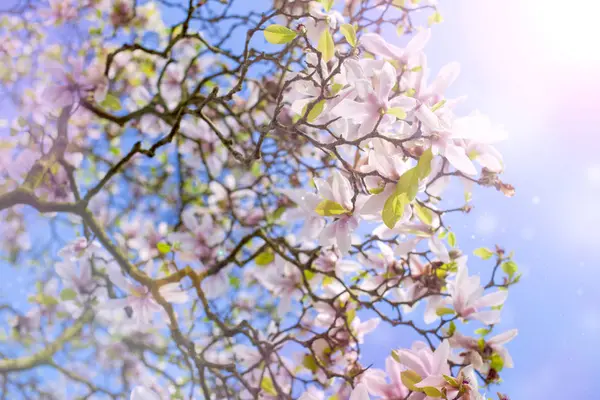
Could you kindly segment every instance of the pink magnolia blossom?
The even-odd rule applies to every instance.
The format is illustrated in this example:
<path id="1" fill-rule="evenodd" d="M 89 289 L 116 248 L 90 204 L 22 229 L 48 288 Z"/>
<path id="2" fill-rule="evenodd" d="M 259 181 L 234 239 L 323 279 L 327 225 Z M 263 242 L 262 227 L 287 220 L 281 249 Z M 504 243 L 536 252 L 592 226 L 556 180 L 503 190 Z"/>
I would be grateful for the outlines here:
<path id="1" fill-rule="evenodd" d="M 443 375 L 450 375 L 448 360 L 450 353 L 450 347 L 448 341 L 444 340 L 433 353 L 427 344 L 420 342 L 415 342 L 410 350 L 406 349 L 395 350 L 401 365 L 418 374 L 422 380 L 414 386 L 419 388 L 430 387 L 439 388 L 443 387 L 446 383 Z M 414 394 L 415 400 L 421 400 L 427 398 L 424 393 Z"/>
<path id="2" fill-rule="evenodd" d="M 367 79 L 368 76 L 363 72 L 356 83 L 356 90 L 359 98 L 364 101 L 360 102 L 346 98 L 339 103 L 332 112 L 341 117 L 345 118 L 349 118 L 361 125 L 358 132 L 359 136 L 363 136 L 373 131 L 377 125 L 379 130 L 384 130 L 397 120 L 397 114 L 394 110 L 405 113 L 413 108 L 416 103 L 414 99 L 402 95 L 391 98 L 392 90 L 396 83 L 396 70 L 391 64 L 385 62 L 381 63 L 376 63 L 381 66 L 375 69 L 372 74 L 371 79 Z"/>
<path id="3" fill-rule="evenodd" d="M 111 282 L 120 288 L 126 294 L 126 298 L 110 299 L 106 301 L 103 307 L 109 309 L 121 309 L 128 306 L 133 310 L 133 317 L 138 327 L 143 328 L 149 326 L 153 319 L 154 313 L 161 313 L 165 321 L 167 319 L 163 309 L 156 300 L 150 291 L 149 288 L 131 280 L 123 275 L 118 265 L 110 264 L 107 269 L 108 274 Z M 159 287 L 159 293 L 167 302 L 181 304 L 188 301 L 188 294 L 180 289 L 179 283 L 170 283 Z"/>
<path id="4" fill-rule="evenodd" d="M 402 367 L 392 356 L 386 357 L 385 365 L 386 369 L 385 371 L 377 369 L 368 369 L 365 373 L 363 381 L 371 394 L 378 396 L 383 400 L 388 400 L 405 399 L 410 390 L 402 383 L 401 377 Z M 389 383 L 386 378 L 387 376 L 389 379 Z"/>
<path id="5" fill-rule="evenodd" d="M 484 295 L 484 288 L 480 286 L 480 276 L 468 276 L 468 271 L 466 265 L 459 265 L 456 277 L 454 281 L 448 283 L 448 290 L 451 296 L 451 303 L 458 315 L 462 318 L 467 320 L 472 319 L 478 320 L 487 325 L 497 324 L 500 320 L 500 310 L 495 310 L 483 311 L 488 307 L 500 306 L 507 300 L 508 292 L 500 290 L 486 295 Z"/>
<path id="6" fill-rule="evenodd" d="M 319 237 L 320 244 L 324 246 L 333 245 L 337 245 L 343 255 L 347 254 L 350 249 L 352 238 L 352 233 L 358 227 L 359 219 L 351 214 L 353 206 L 352 199 L 354 192 L 350 184 L 349 180 L 336 170 L 331 178 L 327 181 L 320 178 L 315 178 L 314 181 L 321 198 L 335 202 L 348 211 L 348 214 L 342 215 L 335 221 L 329 224 L 324 228 Z"/>

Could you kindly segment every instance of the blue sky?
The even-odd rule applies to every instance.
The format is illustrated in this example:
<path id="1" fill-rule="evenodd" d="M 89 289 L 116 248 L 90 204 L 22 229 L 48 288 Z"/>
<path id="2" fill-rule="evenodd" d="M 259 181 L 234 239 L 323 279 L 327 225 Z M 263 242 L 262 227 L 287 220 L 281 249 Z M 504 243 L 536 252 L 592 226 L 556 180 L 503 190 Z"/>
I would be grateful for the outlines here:
<path id="1" fill-rule="evenodd" d="M 474 248 L 498 244 L 516 253 L 515 259 L 524 275 L 521 283 L 511 290 L 498 331 L 514 328 L 520 329 L 519 336 L 508 345 L 515 362 L 515 369 L 503 371 L 504 382 L 500 388 L 514 399 L 542 400 L 598 397 L 595 386 L 597 362 L 600 354 L 594 339 L 600 335 L 600 292 L 596 287 L 600 277 L 600 262 L 593 251 L 599 247 L 600 210 L 595 199 L 600 193 L 600 71 L 600 52 L 593 53 L 594 43 L 586 38 L 600 37 L 600 33 L 587 28 L 585 13 L 594 11 L 583 7 L 572 12 L 563 2 L 546 1 L 546 8 L 540 8 L 540 0 L 531 0 L 531 5 L 523 5 L 516 0 L 493 1 L 455 0 L 442 2 L 441 9 L 446 22 L 434 28 L 431 41 L 426 50 L 433 73 L 449 61 L 459 61 L 462 67 L 461 76 L 449 91 L 448 96 L 469 95 L 461 111 L 480 110 L 505 127 L 510 138 L 499 146 L 505 157 L 506 172 L 503 179 L 516 187 L 517 195 L 509 199 L 492 189 L 476 190 L 473 197 L 474 210 L 453 226 L 463 250 L 470 253 Z M 387 328 L 383 326 L 367 339 L 363 352 L 365 362 L 380 368 L 391 349 L 409 345 L 414 337 L 407 330 Z M 470 266 L 482 271 L 487 267 L 472 257 Z M 561 13 L 554 12 L 559 4 L 564 6 Z M 251 6 L 257 9 L 260 2 L 254 1 Z"/>

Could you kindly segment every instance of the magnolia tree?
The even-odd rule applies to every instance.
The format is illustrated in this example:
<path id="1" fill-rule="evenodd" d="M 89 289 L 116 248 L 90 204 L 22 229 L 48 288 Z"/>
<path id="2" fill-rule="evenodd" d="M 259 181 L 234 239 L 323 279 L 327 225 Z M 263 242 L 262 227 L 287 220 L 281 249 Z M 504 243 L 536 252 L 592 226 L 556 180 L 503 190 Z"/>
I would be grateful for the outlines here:
<path id="1" fill-rule="evenodd" d="M 0 296 L 0 386 L 3 399 L 246 399 L 359 400 L 488 399 L 512 360 L 505 346 L 517 333 L 495 329 L 510 287 L 521 278 L 511 254 L 496 246 L 462 253 L 448 221 L 471 211 L 471 190 L 479 184 L 511 197 L 515 190 L 499 178 L 504 162 L 493 144 L 505 135 L 477 111 L 462 116 L 454 111 L 463 98 L 446 98 L 444 92 L 459 75 L 459 66 L 453 62 L 430 74 L 425 53 L 430 35 L 442 18 L 433 0 L 256 0 L 25 0 L 3 3 L 0 20 L 0 76 L 4 114 L 9 114 L 0 137 L 0 202 L 3 292 Z M 380 355 L 381 364 L 371 365 L 363 361 L 364 345 L 382 338 L 378 330 L 387 325 L 385 332 L 420 338 L 412 344 L 401 343 Z M 474 267 L 487 273 L 482 282 Z"/>

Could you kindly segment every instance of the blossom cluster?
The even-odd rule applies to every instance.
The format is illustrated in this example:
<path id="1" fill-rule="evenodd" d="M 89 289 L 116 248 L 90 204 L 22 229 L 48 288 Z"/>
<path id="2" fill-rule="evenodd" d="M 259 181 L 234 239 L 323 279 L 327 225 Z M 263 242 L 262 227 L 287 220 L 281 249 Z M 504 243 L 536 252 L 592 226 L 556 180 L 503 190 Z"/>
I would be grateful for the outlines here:
<path id="1" fill-rule="evenodd" d="M 389 399 L 486 399 L 486 393 L 514 363 L 505 345 L 517 335 L 516 329 L 492 334 L 500 320 L 509 290 L 521 278 L 512 254 L 499 247 L 475 249 L 473 256 L 461 249 L 447 220 L 448 214 L 468 214 L 475 186 L 492 187 L 510 197 L 515 189 L 500 179 L 505 163 L 495 144 L 507 135 L 478 110 L 462 115 L 458 110 L 465 97 L 447 98 L 447 90 L 459 77 L 459 63 L 451 62 L 432 75 L 425 52 L 435 27 L 415 26 L 414 15 L 426 15 L 430 26 L 442 21 L 436 1 L 394 0 L 276 0 L 268 13 L 237 14 L 233 0 L 190 2 L 189 7 L 157 2 L 78 0 L 52 0 L 32 13 L 3 17 L 0 34 L 15 33 L 0 46 L 7 63 L 0 70 L 2 84 L 20 94 L 10 136 L 0 138 L 0 215 L 7 240 L 1 247 L 16 263 L 37 262 L 50 266 L 39 277 L 27 309 L 0 307 L 15 335 L 0 338 L 0 353 L 5 345 L 12 349 L 0 363 L 0 372 L 16 372 L 48 365 L 74 384 L 74 390 L 52 399 L 91 395 L 133 399 Z M 423 338 L 408 348 L 397 347 L 381 357 L 383 369 L 365 366 L 360 351 L 386 327 L 412 330 Z M 71 49 L 56 45 L 54 35 L 30 34 L 31 24 L 48 29 L 88 29 L 88 36 Z M 51 391 L 45 382 L 23 389 L 20 375 L 4 382 L 12 391 Z M 460 207 L 448 206 L 449 189 L 458 181 L 465 194 Z M 182 11 L 181 22 L 167 29 L 160 7 Z M 485 282 L 473 269 L 490 264 L 491 277 Z M 388 25 L 403 27 L 391 36 L 380 32 Z M 50 236 L 50 245 L 42 246 L 39 236 Z M 42 215 L 32 222 L 31 207 Z"/>

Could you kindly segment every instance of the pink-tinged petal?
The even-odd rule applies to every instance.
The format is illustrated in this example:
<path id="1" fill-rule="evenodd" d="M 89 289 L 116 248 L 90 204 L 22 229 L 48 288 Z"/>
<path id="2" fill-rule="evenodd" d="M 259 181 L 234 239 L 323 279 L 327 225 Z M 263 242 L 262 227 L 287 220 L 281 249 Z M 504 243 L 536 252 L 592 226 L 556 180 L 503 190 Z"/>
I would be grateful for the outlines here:
<path id="1" fill-rule="evenodd" d="M 335 230 L 337 231 L 335 236 L 337 245 L 343 256 L 348 253 L 350 249 L 351 245 L 351 231 L 348 223 L 342 220 L 339 220 L 333 223 L 333 225 L 337 225 Z"/>
<path id="2" fill-rule="evenodd" d="M 501 334 L 495 336 L 486 341 L 488 342 L 487 343 L 493 346 L 496 346 L 505 344 L 509 342 L 514 339 L 517 335 L 518 334 L 518 330 L 517 329 L 513 329 L 508 331 Z"/>
<path id="3" fill-rule="evenodd" d="M 417 33 L 409 42 L 406 47 L 406 53 L 412 54 L 417 53 L 422 51 L 429 40 L 431 36 L 431 29 L 424 29 Z"/>
<path id="4" fill-rule="evenodd" d="M 440 375 L 436 375 L 432 376 L 429 376 L 424 379 L 420 382 L 414 385 L 419 388 L 429 387 L 433 387 L 438 388 L 444 386 L 445 382 L 445 379 Z"/>
<path id="5" fill-rule="evenodd" d="M 397 97 L 396 97 L 390 101 L 388 106 L 391 108 L 399 107 L 403 109 L 407 112 L 409 112 L 416 107 L 417 101 L 416 103 L 416 99 L 410 97 L 404 96 L 399 96 Z"/>
<path id="6" fill-rule="evenodd" d="M 158 394 L 155 392 L 145 387 L 140 386 L 136 386 L 133 390 L 130 397 L 130 400 L 161 400 Z"/>
<path id="7" fill-rule="evenodd" d="M 226 294 L 229 289 L 229 281 L 226 274 L 222 272 L 216 274 L 208 277 L 203 281 L 207 298 L 211 299 L 215 299 Z"/>
<path id="8" fill-rule="evenodd" d="M 179 286 L 179 283 L 171 283 L 161 287 L 159 290 L 160 293 L 166 301 L 173 303 L 181 304 L 186 302 L 190 299 L 187 293 L 182 291 Z"/>
<path id="9" fill-rule="evenodd" d="M 361 269 L 362 268 L 360 264 L 352 260 L 341 260 L 336 263 L 336 272 L 338 276 L 343 276 L 343 274 L 348 273 L 355 272 Z"/>
<path id="10" fill-rule="evenodd" d="M 319 242 L 321 246 L 327 246 L 331 245 L 335 243 L 336 235 L 336 227 L 335 223 L 331 223 L 324 228 L 319 236 Z"/>
<path id="11" fill-rule="evenodd" d="M 365 79 L 360 79 L 355 81 L 354 80 L 354 85 L 356 92 L 357 95 L 360 100 L 365 101 L 368 97 L 368 95 L 373 91 L 370 81 L 369 81 Z"/>
<path id="12" fill-rule="evenodd" d="M 383 37 L 377 34 L 373 33 L 367 33 L 360 38 L 360 43 L 365 50 L 376 55 L 392 59 L 400 59 L 404 53 L 402 49 L 396 46 L 387 43 Z"/>
<path id="13" fill-rule="evenodd" d="M 500 290 L 493 293 L 488 294 L 482 297 L 475 301 L 473 305 L 477 308 L 491 307 L 495 306 L 499 306 L 503 304 L 506 300 L 508 296 L 508 291 L 500 291 Z"/>
<path id="14" fill-rule="evenodd" d="M 129 305 L 129 301 L 125 298 L 121 298 L 123 299 L 107 299 L 101 302 L 99 306 L 100 309 L 109 310 L 121 310 Z"/>
<path id="15" fill-rule="evenodd" d="M 320 196 L 322 197 L 330 200 L 334 200 L 335 198 L 330 185 L 329 183 L 321 178 L 313 178 L 314 183 Z"/>
<path id="16" fill-rule="evenodd" d="M 375 128 L 376 125 L 380 118 L 378 114 L 374 115 L 369 115 L 364 118 L 358 132 L 360 138 L 361 137 L 371 133 Z"/>
<path id="17" fill-rule="evenodd" d="M 364 383 L 360 383 L 355 387 L 350 396 L 349 400 L 370 400 L 369 393 L 368 395 L 367 387 Z"/>
<path id="18" fill-rule="evenodd" d="M 59 108 L 66 107 L 75 103 L 74 94 L 69 90 L 63 86 L 48 86 L 42 93 L 42 99 L 46 102 L 51 105 Z"/>
<path id="19" fill-rule="evenodd" d="M 468 175 L 477 175 L 477 170 L 472 162 L 467 155 L 465 149 L 461 147 L 451 144 L 447 144 L 443 152 L 444 157 L 448 160 L 453 167 L 462 172 Z"/>
<path id="20" fill-rule="evenodd" d="M 513 360 L 507 349 L 503 348 L 498 350 L 497 351 L 500 356 L 504 361 L 504 367 L 509 368 L 513 368 L 514 366 Z"/>
<path id="21" fill-rule="evenodd" d="M 493 310 L 489 311 L 485 311 L 473 313 L 469 316 L 469 319 L 475 319 L 480 321 L 486 325 L 494 325 L 500 322 L 501 316 L 500 310 Z"/>
<path id="22" fill-rule="evenodd" d="M 374 78 L 375 81 L 378 82 L 377 93 L 378 98 L 381 103 L 385 104 L 387 101 L 393 88 L 396 83 L 396 76 L 397 74 L 395 69 L 390 63 L 386 62 L 380 72 Z"/>
<path id="23" fill-rule="evenodd" d="M 436 78 L 428 89 L 431 94 L 443 94 L 447 89 L 457 78 L 460 73 L 460 64 L 456 62 L 453 62 L 446 65 L 441 69 Z"/>
<path id="24" fill-rule="evenodd" d="M 401 374 L 402 370 L 400 364 L 391 356 L 387 357 L 385 362 L 386 368 L 387 373 L 392 383 L 399 389 L 405 386 L 404 385 L 401 380 Z"/>
<path id="25" fill-rule="evenodd" d="M 380 318 L 373 318 L 359 324 L 356 328 L 356 330 L 357 336 L 361 337 L 375 330 L 379 324 L 380 324 L 381 320 Z"/>
<path id="26" fill-rule="evenodd" d="M 344 208 L 349 209 L 352 207 L 352 201 L 353 191 L 351 187 L 350 183 L 347 178 L 342 175 L 337 169 L 333 173 L 332 186 L 332 190 L 335 201 L 343 206 Z"/>
<path id="27" fill-rule="evenodd" d="M 306 111 L 306 106 L 307 108 L 308 104 L 315 100 L 314 98 L 310 97 L 308 98 L 303 98 L 293 101 L 290 108 L 296 114 L 300 116 L 303 116 Z"/>
<path id="28" fill-rule="evenodd" d="M 428 242 L 429 248 L 442 262 L 446 263 L 450 262 L 450 257 L 448 251 L 440 239 L 436 236 L 432 236 Z"/>
<path id="29" fill-rule="evenodd" d="M 110 281 L 124 291 L 129 291 L 130 283 L 126 279 L 123 274 L 120 268 L 117 264 L 112 264 L 112 263 L 107 266 L 107 273 Z"/>
<path id="30" fill-rule="evenodd" d="M 378 396 L 385 396 L 388 392 L 389 385 L 386 379 L 386 375 L 384 371 L 376 369 L 369 369 L 364 373 L 362 381 L 367 387 L 369 393 Z"/>
<path id="31" fill-rule="evenodd" d="M 448 340 L 444 340 L 438 347 L 435 351 L 433 355 L 433 366 L 435 373 L 445 373 L 443 372 L 449 368 L 447 362 L 450 352 L 450 348 Z"/>
<path id="32" fill-rule="evenodd" d="M 360 79 L 364 79 L 365 74 L 359 62 L 359 61 L 350 58 L 345 61 L 343 65 L 346 70 L 346 78 L 348 82 L 354 82 Z"/>
<path id="33" fill-rule="evenodd" d="M 416 118 L 420 120 L 428 129 L 435 131 L 440 130 L 441 128 L 440 120 L 436 114 L 432 112 L 430 108 L 423 104 L 416 109 L 415 114 Z"/>
<path id="34" fill-rule="evenodd" d="M 326 222 L 324 218 L 315 216 L 315 217 L 307 217 L 301 231 L 299 233 L 299 237 L 304 238 L 311 241 L 320 234 L 324 227 Z"/>
<path id="35" fill-rule="evenodd" d="M 283 293 L 279 298 L 279 303 L 277 309 L 277 313 L 279 317 L 283 317 L 284 316 L 290 311 L 291 307 L 291 300 L 292 302 L 291 294 L 287 293 Z"/>
<path id="36" fill-rule="evenodd" d="M 332 111 L 335 115 L 346 118 L 350 118 L 356 121 L 362 121 L 367 114 L 368 113 L 368 109 L 364 103 L 360 103 L 353 100 L 348 99 L 344 99 L 339 105 L 335 107 Z"/>
<path id="37" fill-rule="evenodd" d="M 427 371 L 423 362 L 418 356 L 411 351 L 402 349 L 396 351 L 398 357 L 401 364 L 405 366 L 409 369 L 414 371 L 421 376 L 427 375 Z"/>

